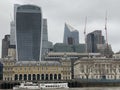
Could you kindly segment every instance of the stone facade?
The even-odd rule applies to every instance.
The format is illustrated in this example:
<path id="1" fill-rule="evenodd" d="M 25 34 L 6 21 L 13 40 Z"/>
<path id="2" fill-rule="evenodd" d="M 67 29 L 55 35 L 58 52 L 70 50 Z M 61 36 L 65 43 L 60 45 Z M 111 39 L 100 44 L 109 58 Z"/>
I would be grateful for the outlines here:
<path id="1" fill-rule="evenodd" d="M 3 80 L 8 81 L 14 80 L 21 81 L 35 81 L 33 80 L 37 81 L 41 80 L 45 81 L 44 80 L 70 80 L 71 78 L 71 62 L 68 60 L 61 60 L 60 62 L 56 61 L 57 62 L 53 61 L 40 61 L 42 62 L 36 61 L 38 62 L 34 61 L 26 61 L 16 62 L 16 60 L 8 58 L 4 58 L 3 63 Z"/>
<path id="2" fill-rule="evenodd" d="M 109 59 L 103 58 L 93 58 L 95 59 L 91 58 L 93 59 L 83 59 L 77 60 L 74 64 L 74 78 L 77 79 L 120 79 L 120 60 L 118 59 L 114 59 L 110 58 L 112 59 L 107 58 Z"/>

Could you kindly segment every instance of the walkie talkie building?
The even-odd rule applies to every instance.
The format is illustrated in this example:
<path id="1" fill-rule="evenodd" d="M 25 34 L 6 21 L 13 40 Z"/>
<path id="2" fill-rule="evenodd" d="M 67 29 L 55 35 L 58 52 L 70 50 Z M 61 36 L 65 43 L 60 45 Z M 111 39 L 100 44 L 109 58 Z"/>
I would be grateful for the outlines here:
<path id="1" fill-rule="evenodd" d="M 17 60 L 20 61 L 37 61 L 41 60 L 42 40 L 42 12 L 40 7 L 32 5 L 20 5 L 22 6 L 18 6 L 16 12 L 16 21 L 15 19 L 16 27 L 16 48 Z"/>

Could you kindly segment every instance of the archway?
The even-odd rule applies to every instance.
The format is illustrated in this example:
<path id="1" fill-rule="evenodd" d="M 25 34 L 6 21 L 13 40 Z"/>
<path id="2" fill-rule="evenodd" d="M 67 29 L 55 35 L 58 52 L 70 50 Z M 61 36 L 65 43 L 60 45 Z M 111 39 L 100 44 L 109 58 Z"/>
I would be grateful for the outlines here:
<path id="1" fill-rule="evenodd" d="M 48 80 L 48 74 L 46 74 L 46 79 L 44 80 Z"/>
<path id="2" fill-rule="evenodd" d="M 36 80 L 36 76 L 37 75 L 33 74 L 33 80 Z"/>
<path id="3" fill-rule="evenodd" d="M 57 80 L 57 74 L 54 74 L 54 80 Z"/>
<path id="4" fill-rule="evenodd" d="M 44 74 L 41 75 L 41 80 L 44 80 Z"/>
<path id="5" fill-rule="evenodd" d="M 40 80 L 40 74 L 37 74 L 37 80 Z"/>
<path id="6" fill-rule="evenodd" d="M 31 74 L 28 74 L 28 80 L 31 80 Z"/>
<path id="7" fill-rule="evenodd" d="M 15 80 L 18 80 L 18 76 L 19 75 L 15 74 Z"/>
<path id="8" fill-rule="evenodd" d="M 58 80 L 61 80 L 61 74 L 58 74 Z"/>
<path id="9" fill-rule="evenodd" d="M 24 80 L 27 80 L 27 76 L 28 75 L 24 74 Z"/>
<path id="10" fill-rule="evenodd" d="M 50 80 L 53 80 L 53 74 L 50 74 Z"/>
<path id="11" fill-rule="evenodd" d="M 22 74 L 19 75 L 19 80 L 22 80 Z"/>

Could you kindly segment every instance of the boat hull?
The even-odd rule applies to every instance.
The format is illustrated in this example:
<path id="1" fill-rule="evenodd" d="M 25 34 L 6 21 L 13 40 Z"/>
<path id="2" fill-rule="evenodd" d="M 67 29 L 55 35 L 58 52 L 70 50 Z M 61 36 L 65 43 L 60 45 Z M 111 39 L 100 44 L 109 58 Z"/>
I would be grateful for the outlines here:
<path id="1" fill-rule="evenodd" d="M 13 88 L 13 90 L 40 90 L 40 88 Z"/>

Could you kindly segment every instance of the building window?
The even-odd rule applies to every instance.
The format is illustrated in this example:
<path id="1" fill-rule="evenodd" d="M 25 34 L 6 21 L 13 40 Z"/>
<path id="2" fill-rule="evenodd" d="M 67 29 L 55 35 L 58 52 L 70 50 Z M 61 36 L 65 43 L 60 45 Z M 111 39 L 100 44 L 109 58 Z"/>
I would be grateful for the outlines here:
<path id="1" fill-rule="evenodd" d="M 40 74 L 37 74 L 37 80 L 40 80 Z"/>
<path id="2" fill-rule="evenodd" d="M 54 74 L 54 80 L 57 80 L 57 74 Z"/>
<path id="3" fill-rule="evenodd" d="M 36 76 L 37 75 L 33 74 L 33 80 L 36 80 Z"/>
<path id="4" fill-rule="evenodd" d="M 28 80 L 31 80 L 31 74 L 28 74 Z"/>
<path id="5" fill-rule="evenodd" d="M 22 74 L 19 75 L 19 80 L 22 80 Z"/>
<path id="6" fill-rule="evenodd" d="M 15 74 L 15 80 L 18 80 L 18 76 L 19 75 Z"/>
<path id="7" fill-rule="evenodd" d="M 50 74 L 50 80 L 53 80 L 53 76 L 54 75 Z"/>

